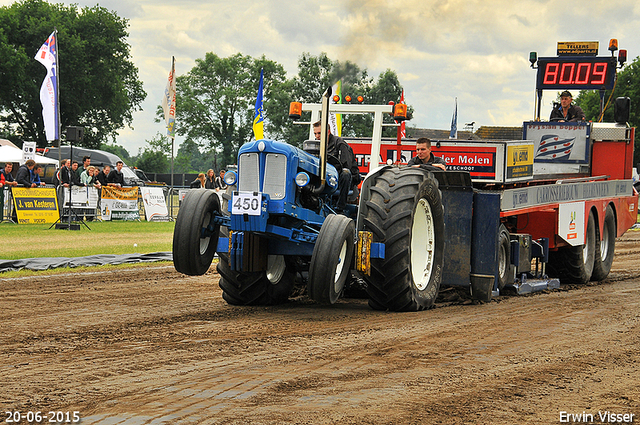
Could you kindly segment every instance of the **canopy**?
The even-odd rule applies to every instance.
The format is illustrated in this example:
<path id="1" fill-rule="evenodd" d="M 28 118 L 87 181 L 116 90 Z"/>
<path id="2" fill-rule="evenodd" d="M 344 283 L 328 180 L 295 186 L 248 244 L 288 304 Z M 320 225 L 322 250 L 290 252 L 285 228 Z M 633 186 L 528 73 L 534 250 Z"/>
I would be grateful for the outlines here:
<path id="1" fill-rule="evenodd" d="M 22 163 L 22 151 L 21 149 L 6 145 L 0 145 L 0 168 L 4 168 L 4 164 L 7 162 Z M 57 165 L 58 161 L 54 159 L 44 157 L 36 154 L 35 159 L 36 163 L 41 164 L 53 164 Z"/>

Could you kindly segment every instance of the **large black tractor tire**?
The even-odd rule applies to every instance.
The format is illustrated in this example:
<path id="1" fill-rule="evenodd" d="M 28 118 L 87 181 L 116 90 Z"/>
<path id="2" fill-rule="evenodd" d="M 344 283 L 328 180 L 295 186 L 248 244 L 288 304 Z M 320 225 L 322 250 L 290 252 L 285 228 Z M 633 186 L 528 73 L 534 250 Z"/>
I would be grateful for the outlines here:
<path id="1" fill-rule="evenodd" d="M 328 215 L 323 223 L 316 242 L 310 264 L 307 288 L 309 297 L 320 304 L 334 304 L 343 292 L 346 280 L 350 275 L 350 266 L 354 251 L 355 223 L 344 215 Z"/>
<path id="2" fill-rule="evenodd" d="M 278 256 L 269 256 L 268 263 L 268 268 L 266 272 L 239 272 L 231 270 L 228 253 L 218 253 L 219 261 L 217 269 L 220 276 L 219 285 L 223 291 L 223 300 L 232 305 L 275 305 L 287 302 L 295 281 L 295 266 L 293 258 Z M 223 202 L 222 213 L 228 217 L 228 206 L 231 201 L 232 193 L 238 188 L 234 185 L 228 187 L 222 195 Z M 221 226 L 220 234 L 225 237 L 229 236 L 228 228 Z"/>
<path id="3" fill-rule="evenodd" d="M 189 190 L 183 201 L 176 221 L 173 238 L 173 247 L 172 247 L 174 266 L 178 272 L 188 275 L 201 275 L 207 272 L 211 264 L 217 248 L 220 226 L 213 223 L 214 216 L 220 215 L 219 199 L 215 192 L 205 189 Z"/>
<path id="4" fill-rule="evenodd" d="M 616 219 L 613 209 L 610 204 L 606 210 L 602 235 L 599 235 L 599 230 L 596 231 L 594 261 L 594 266 L 591 281 L 600 281 L 605 279 L 610 272 L 614 256 L 616 234 L 617 236 Z"/>
<path id="5" fill-rule="evenodd" d="M 499 237 L 497 249 L 498 269 L 498 280 L 497 285 L 499 290 L 502 290 L 507 284 L 512 283 L 512 281 L 510 273 L 512 269 L 511 264 L 511 252 L 509 232 L 505 226 L 501 224 L 499 231 Z"/>
<path id="6" fill-rule="evenodd" d="M 560 248 L 555 252 L 550 252 L 550 256 L 548 266 L 548 272 L 551 277 L 558 277 L 562 283 L 583 284 L 588 283 L 592 275 L 594 267 L 595 244 L 596 234 L 595 218 L 590 211 L 586 232 L 586 241 L 584 245 Z"/>
<path id="7" fill-rule="evenodd" d="M 371 264 L 371 276 L 365 276 L 370 307 L 377 310 L 404 311 L 416 311 L 431 308 L 438 294 L 442 278 L 444 255 L 444 214 L 441 194 L 437 181 L 431 173 L 418 168 L 391 168 L 381 172 L 370 189 L 371 197 L 366 202 L 362 218 L 365 230 L 373 232 L 373 241 L 385 243 L 385 259 L 372 259 Z"/>

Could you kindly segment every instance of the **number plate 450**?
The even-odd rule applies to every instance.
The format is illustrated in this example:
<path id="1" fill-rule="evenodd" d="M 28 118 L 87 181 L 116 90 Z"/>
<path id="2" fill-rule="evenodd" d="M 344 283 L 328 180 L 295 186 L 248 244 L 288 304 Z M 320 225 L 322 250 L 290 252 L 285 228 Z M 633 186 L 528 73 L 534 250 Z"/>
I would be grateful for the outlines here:
<path id="1" fill-rule="evenodd" d="M 232 209 L 231 213 L 235 215 L 237 214 L 242 215 L 242 214 L 255 215 L 257 216 L 260 215 L 261 209 L 261 200 L 262 198 L 261 193 L 251 192 L 234 192 L 232 199 Z"/>

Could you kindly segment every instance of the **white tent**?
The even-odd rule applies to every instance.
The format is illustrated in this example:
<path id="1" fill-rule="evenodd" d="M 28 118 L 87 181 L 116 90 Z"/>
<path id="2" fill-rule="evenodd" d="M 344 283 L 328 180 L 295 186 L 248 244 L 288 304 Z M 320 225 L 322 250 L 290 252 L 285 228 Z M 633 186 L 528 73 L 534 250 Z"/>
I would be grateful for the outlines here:
<path id="1" fill-rule="evenodd" d="M 6 145 L 0 145 L 0 168 L 3 168 L 6 162 L 22 163 L 22 151 L 21 149 Z M 36 155 L 35 161 L 39 164 L 58 164 L 58 161 L 54 159 L 45 157 L 40 155 Z"/>

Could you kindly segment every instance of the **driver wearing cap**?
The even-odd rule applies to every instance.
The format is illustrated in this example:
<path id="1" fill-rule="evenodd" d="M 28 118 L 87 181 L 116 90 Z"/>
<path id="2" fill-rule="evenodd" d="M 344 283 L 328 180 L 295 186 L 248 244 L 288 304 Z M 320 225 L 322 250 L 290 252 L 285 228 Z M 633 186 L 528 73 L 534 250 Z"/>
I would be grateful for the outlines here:
<path id="1" fill-rule="evenodd" d="M 572 94 L 568 91 L 563 91 L 560 95 L 560 104 L 558 107 L 553 109 L 550 115 L 550 121 L 567 122 L 585 121 L 586 117 L 582 109 L 578 106 L 572 103 Z"/>

